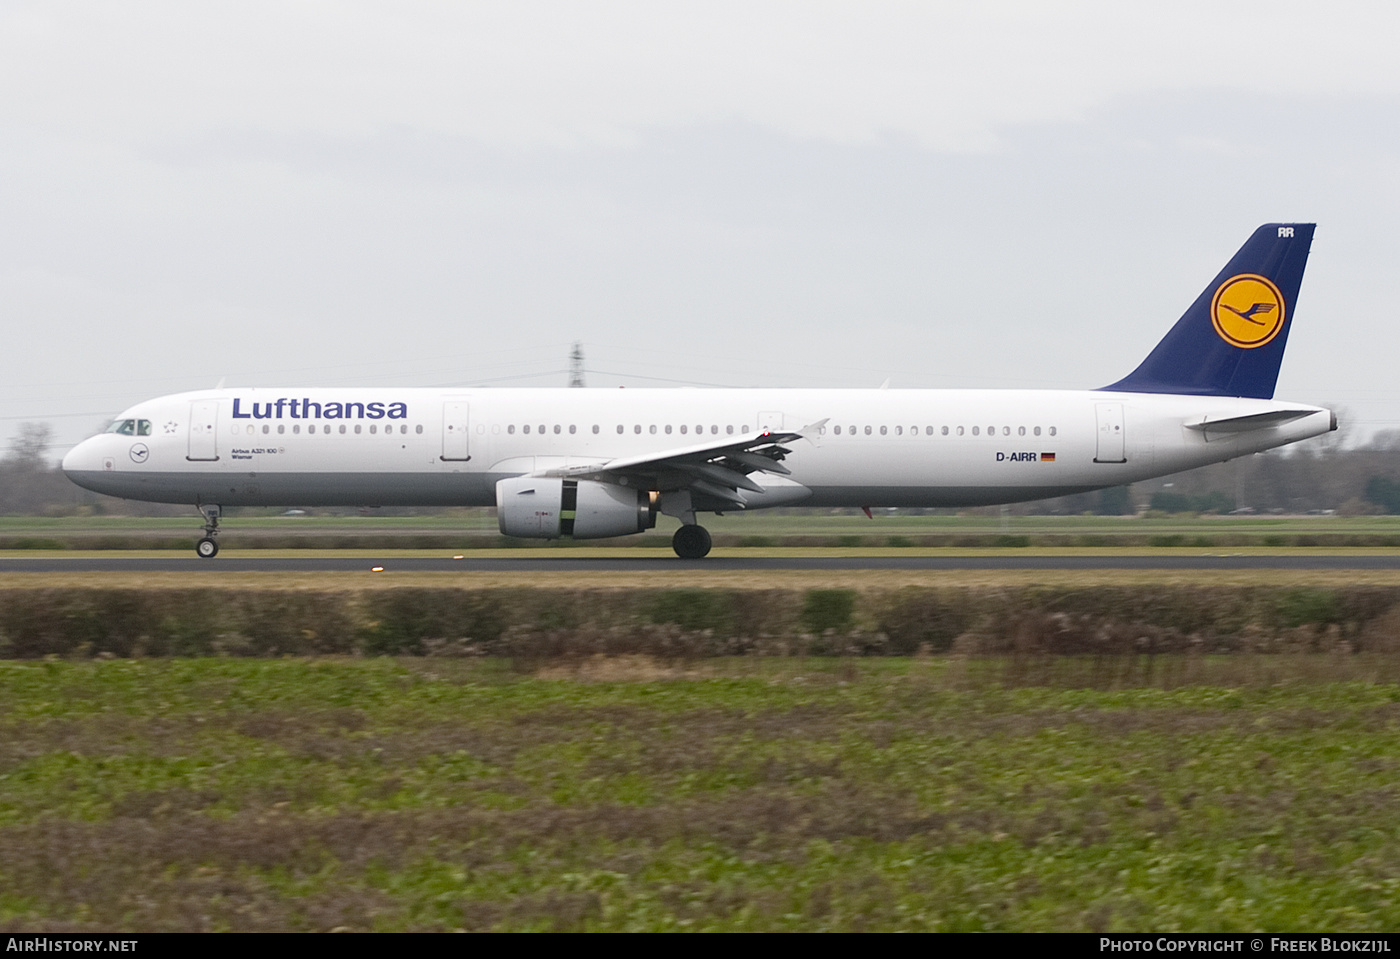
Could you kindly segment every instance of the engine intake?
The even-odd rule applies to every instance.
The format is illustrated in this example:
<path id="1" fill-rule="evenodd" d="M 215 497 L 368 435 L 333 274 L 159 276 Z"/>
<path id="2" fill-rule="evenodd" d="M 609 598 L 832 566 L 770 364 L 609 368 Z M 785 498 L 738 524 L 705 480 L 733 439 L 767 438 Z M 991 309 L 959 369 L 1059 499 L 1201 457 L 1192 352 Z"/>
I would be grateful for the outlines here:
<path id="1" fill-rule="evenodd" d="M 605 538 L 642 532 L 655 526 L 656 511 L 648 491 L 588 480 L 575 481 L 557 478 L 523 476 L 499 481 L 496 485 L 498 524 L 502 534 L 515 537 L 552 539 L 568 536 L 577 539 Z"/>

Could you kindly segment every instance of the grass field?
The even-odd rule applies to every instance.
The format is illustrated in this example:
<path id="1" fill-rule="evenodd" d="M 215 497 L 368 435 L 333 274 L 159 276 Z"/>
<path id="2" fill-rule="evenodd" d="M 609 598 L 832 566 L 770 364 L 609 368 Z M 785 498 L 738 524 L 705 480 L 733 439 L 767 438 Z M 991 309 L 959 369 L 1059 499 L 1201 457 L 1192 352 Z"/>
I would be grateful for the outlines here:
<path id="1" fill-rule="evenodd" d="M 1239 656 L 1216 658 L 827 659 L 759 658 L 680 661 L 627 657 L 538 660 L 230 659 L 0 662 L 0 930 L 417 929 L 1393 930 L 1400 925 L 1400 695 L 1393 656 Z"/>
<path id="2" fill-rule="evenodd" d="M 873 518 L 814 510 L 725 515 L 704 519 L 718 546 L 751 548 L 958 547 L 1121 547 L 1400 547 L 1400 516 L 1221 517 L 1215 516 L 1114 517 L 1022 517 L 934 516 L 882 511 Z M 224 548 L 498 548 L 503 546 L 544 549 L 668 547 L 674 522 L 663 518 L 652 533 L 601 541 L 518 541 L 499 536 L 492 511 L 460 508 L 444 515 L 415 517 L 235 515 L 224 520 L 221 536 Z M 143 548 L 190 549 L 200 533 L 198 518 L 66 517 L 0 517 L 0 549 L 122 549 Z"/>

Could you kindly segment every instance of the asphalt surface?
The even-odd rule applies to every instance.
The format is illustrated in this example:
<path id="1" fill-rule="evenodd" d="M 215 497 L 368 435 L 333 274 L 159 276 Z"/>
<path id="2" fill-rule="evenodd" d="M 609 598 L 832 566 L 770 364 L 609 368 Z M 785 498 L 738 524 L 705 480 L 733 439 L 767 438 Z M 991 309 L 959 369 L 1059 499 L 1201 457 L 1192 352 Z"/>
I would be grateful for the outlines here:
<path id="1" fill-rule="evenodd" d="M 66 557 L 47 555 L 18 558 L 0 558 L 0 573 L 198 573 L 249 572 L 281 573 L 364 572 L 378 566 L 388 571 L 481 573 L 522 572 L 625 572 L 638 573 L 684 569 L 715 572 L 961 570 L 1011 571 L 1016 570 L 1284 570 L 1355 571 L 1400 570 L 1400 553 L 1360 555 L 1295 553 L 1272 555 L 1229 554 L 1101 556 L 1027 556 L 1005 555 L 940 557 L 860 556 L 834 557 L 754 557 L 715 555 L 700 561 L 620 555 L 616 558 L 570 558 L 525 556 L 503 550 L 501 558 L 398 558 L 387 552 L 383 559 L 318 555 L 303 557 L 219 557 L 203 561 L 192 554 L 157 558 L 133 557 Z"/>

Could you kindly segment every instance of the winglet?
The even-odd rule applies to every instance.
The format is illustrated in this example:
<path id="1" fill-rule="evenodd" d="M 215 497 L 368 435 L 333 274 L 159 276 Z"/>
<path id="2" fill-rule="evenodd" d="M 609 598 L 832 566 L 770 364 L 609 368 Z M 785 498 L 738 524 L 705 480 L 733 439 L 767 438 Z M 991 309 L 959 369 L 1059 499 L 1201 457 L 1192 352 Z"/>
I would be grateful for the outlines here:
<path id="1" fill-rule="evenodd" d="M 830 418 L 826 417 L 795 431 L 799 437 L 808 441 L 815 445 L 819 445 L 819 441 L 818 437 L 822 436 L 823 429 Z"/>

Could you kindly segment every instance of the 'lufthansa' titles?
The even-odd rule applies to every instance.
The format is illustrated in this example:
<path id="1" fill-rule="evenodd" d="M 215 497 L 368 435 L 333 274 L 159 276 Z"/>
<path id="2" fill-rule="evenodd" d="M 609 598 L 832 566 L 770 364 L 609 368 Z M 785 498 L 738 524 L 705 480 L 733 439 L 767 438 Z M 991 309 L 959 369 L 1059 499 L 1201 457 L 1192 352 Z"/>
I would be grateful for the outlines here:
<path id="1" fill-rule="evenodd" d="M 273 402 L 251 404 L 251 410 L 244 410 L 241 406 L 241 398 L 234 398 L 232 418 L 267 419 L 281 419 L 287 416 L 293 419 L 407 419 L 407 403 L 397 402 L 319 402 L 308 399 L 296 399 L 280 398 Z"/>

